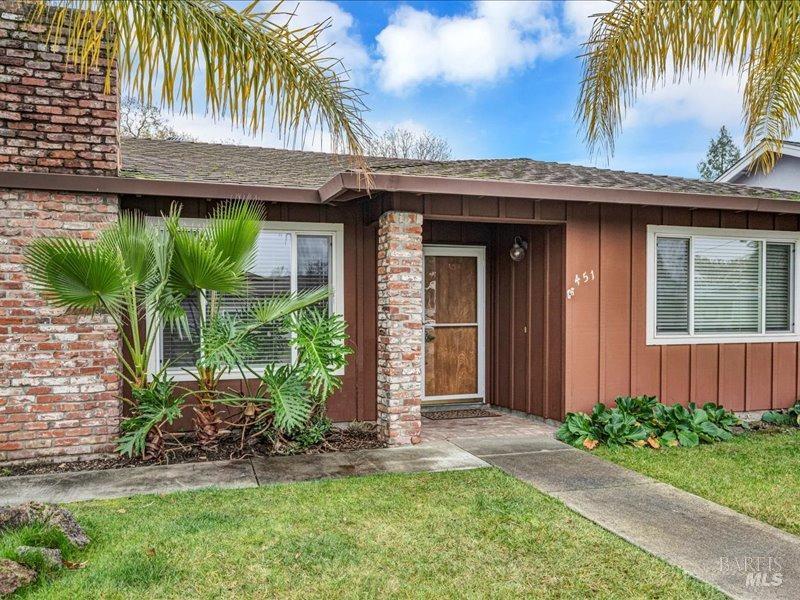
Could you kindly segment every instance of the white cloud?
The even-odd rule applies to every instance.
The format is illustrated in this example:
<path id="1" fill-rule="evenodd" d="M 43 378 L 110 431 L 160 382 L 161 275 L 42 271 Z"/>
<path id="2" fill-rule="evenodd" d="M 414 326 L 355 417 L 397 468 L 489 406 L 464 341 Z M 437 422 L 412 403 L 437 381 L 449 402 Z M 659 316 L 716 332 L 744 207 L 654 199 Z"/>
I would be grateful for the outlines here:
<path id="1" fill-rule="evenodd" d="M 742 94 L 737 73 L 712 72 L 703 77 L 695 76 L 690 80 L 685 79 L 679 83 L 668 83 L 641 96 L 628 112 L 623 123 L 623 129 L 681 122 L 694 122 L 703 127 L 716 129 L 725 123 L 730 128 L 736 128 L 742 117 Z"/>
<path id="2" fill-rule="evenodd" d="M 550 2 L 492 2 L 482 1 L 474 3 L 471 13 L 465 16 L 443 17 L 407 6 L 400 6 L 391 17 L 389 25 L 376 36 L 380 58 L 377 67 L 381 86 L 387 91 L 400 92 L 426 81 L 440 81 L 459 84 L 469 84 L 494 81 L 506 75 L 512 70 L 531 65 L 537 58 L 558 56 L 565 50 L 565 40 Z"/>
<path id="3" fill-rule="evenodd" d="M 398 121 L 380 120 L 371 122 L 370 127 L 375 134 L 379 135 L 385 131 L 392 129 L 401 129 L 409 131 L 416 134 L 421 134 L 429 131 L 431 129 L 414 119 L 409 118 Z"/>
<path id="4" fill-rule="evenodd" d="M 295 5 L 289 2 L 284 5 L 283 9 L 294 13 L 291 22 L 294 27 L 305 27 L 314 25 L 330 19 L 330 26 L 321 33 L 319 40 L 323 46 L 332 45 L 327 55 L 340 59 L 355 85 L 362 85 L 371 62 L 367 50 L 354 27 L 355 22 L 353 16 L 334 2 L 323 0 L 304 0 Z"/>
<path id="5" fill-rule="evenodd" d="M 577 38 L 578 43 L 582 43 L 588 39 L 594 21 L 591 17 L 594 15 L 605 12 L 609 12 L 614 8 L 614 4 L 608 0 L 569 0 L 563 4 L 563 18 L 565 23 L 574 33 Z"/>

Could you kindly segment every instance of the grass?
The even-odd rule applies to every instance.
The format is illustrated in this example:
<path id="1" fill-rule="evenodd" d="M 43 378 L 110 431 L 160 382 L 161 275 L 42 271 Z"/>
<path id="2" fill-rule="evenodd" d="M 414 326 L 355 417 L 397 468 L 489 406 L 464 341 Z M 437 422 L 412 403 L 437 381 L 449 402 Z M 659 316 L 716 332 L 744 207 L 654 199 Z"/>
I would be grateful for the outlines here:
<path id="1" fill-rule="evenodd" d="M 20 598 L 313 598 L 466 598 L 489 597 L 722 598 L 717 592 L 567 510 L 561 503 L 494 469 L 414 475 L 386 475 L 238 490 L 192 492 L 77 504 L 70 507 L 94 541 L 77 559 L 86 563 L 83 569 L 67 571 L 22 593 Z"/>
<path id="2" fill-rule="evenodd" d="M 616 463 L 731 508 L 800 536 L 800 431 L 776 434 L 751 433 L 735 437 L 732 441 L 687 448 L 669 448 L 656 451 L 648 449 L 627 448 L 619 449 L 598 448 L 595 453 Z"/>

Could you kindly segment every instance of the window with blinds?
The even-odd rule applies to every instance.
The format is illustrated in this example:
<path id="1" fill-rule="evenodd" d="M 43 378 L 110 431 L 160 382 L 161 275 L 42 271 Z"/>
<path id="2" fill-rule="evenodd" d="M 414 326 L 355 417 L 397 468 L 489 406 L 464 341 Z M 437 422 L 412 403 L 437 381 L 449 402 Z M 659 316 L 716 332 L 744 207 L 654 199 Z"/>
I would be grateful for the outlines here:
<path id="1" fill-rule="evenodd" d="M 244 314 L 255 301 L 273 296 L 325 287 L 333 287 L 333 261 L 334 233 L 305 233 L 301 231 L 274 231 L 264 230 L 259 234 L 254 264 L 246 275 L 245 293 L 221 297 L 221 310 L 233 313 Z M 179 336 L 178 332 L 164 329 L 161 334 L 160 360 L 162 365 L 169 361 L 172 368 L 185 368 L 193 366 L 198 358 L 199 338 L 199 321 L 198 312 L 206 308 L 198 305 L 198 300 L 187 300 L 184 304 L 189 316 L 191 339 Z M 273 323 L 263 327 L 255 332 L 256 351 L 249 361 L 252 366 L 289 362 L 293 356 L 288 335 L 280 323 Z M 320 304 L 319 309 L 332 311 L 334 307 L 333 297 Z"/>
<path id="2" fill-rule="evenodd" d="M 656 305 L 652 308 L 655 338 L 685 340 L 712 336 L 752 336 L 794 333 L 795 239 L 777 234 L 775 240 L 724 235 L 722 229 L 711 235 L 692 232 L 691 228 L 676 228 L 660 227 L 652 233 L 654 239 L 651 244 L 656 256 L 648 262 L 654 266 L 652 294 Z"/>

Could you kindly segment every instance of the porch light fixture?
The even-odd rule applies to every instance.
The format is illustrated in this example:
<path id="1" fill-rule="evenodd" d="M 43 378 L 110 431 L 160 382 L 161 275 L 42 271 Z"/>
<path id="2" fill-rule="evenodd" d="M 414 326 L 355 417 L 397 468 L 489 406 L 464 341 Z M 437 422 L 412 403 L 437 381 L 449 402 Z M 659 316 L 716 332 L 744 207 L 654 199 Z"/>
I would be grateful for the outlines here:
<path id="1" fill-rule="evenodd" d="M 515 236 L 513 245 L 510 250 L 509 254 L 511 258 L 515 262 L 519 262 L 523 260 L 526 254 L 528 247 L 528 242 L 519 236 Z"/>

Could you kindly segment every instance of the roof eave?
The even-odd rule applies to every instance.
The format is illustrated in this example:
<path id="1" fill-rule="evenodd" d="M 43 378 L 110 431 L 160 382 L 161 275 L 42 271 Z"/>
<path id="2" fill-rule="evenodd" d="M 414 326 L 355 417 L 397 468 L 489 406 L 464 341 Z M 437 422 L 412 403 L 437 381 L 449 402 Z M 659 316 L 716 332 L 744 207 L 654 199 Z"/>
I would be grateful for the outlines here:
<path id="1" fill-rule="evenodd" d="M 81 192 L 88 193 L 180 197 L 194 197 L 220 199 L 229 199 L 238 198 L 265 201 L 320 204 L 320 194 L 316 189 L 306 188 L 173 180 L 139 179 L 135 178 L 45 173 L 1 172 L 0 177 L 0 187 L 37 190 Z"/>
<path id="2" fill-rule="evenodd" d="M 480 179 L 377 173 L 371 175 L 368 188 L 363 174 L 348 172 L 337 174 L 318 189 L 190 181 L 156 180 L 118 177 L 41 173 L 0 172 L 0 187 L 54 191 L 190 198 L 232 199 L 239 198 L 276 202 L 317 204 L 348 200 L 366 195 L 374 191 L 403 192 L 422 194 L 447 194 L 623 204 L 648 205 L 791 213 L 800 214 L 800 202 L 786 199 L 719 195 L 635 189 Z"/>
<path id="3" fill-rule="evenodd" d="M 752 211 L 800 213 L 800 202 L 791 200 L 650 190 L 494 180 L 376 173 L 371 175 L 372 183 L 369 191 L 405 192 L 421 194 L 452 194 L 549 200 L 594 202 L 619 204 L 656 205 L 695 208 L 711 208 Z M 346 190 L 368 193 L 357 173 L 346 172 L 339 175 L 328 182 L 320 191 L 321 201 L 325 203 L 337 198 Z"/>
<path id="4" fill-rule="evenodd" d="M 751 166 L 755 161 L 756 157 L 761 155 L 765 149 L 765 144 L 762 142 L 749 151 L 720 176 L 714 180 L 715 182 L 728 183 L 733 183 L 736 178 L 743 173 L 752 171 Z M 800 158 L 800 148 L 785 142 L 782 144 L 781 156 L 785 155 Z"/>

